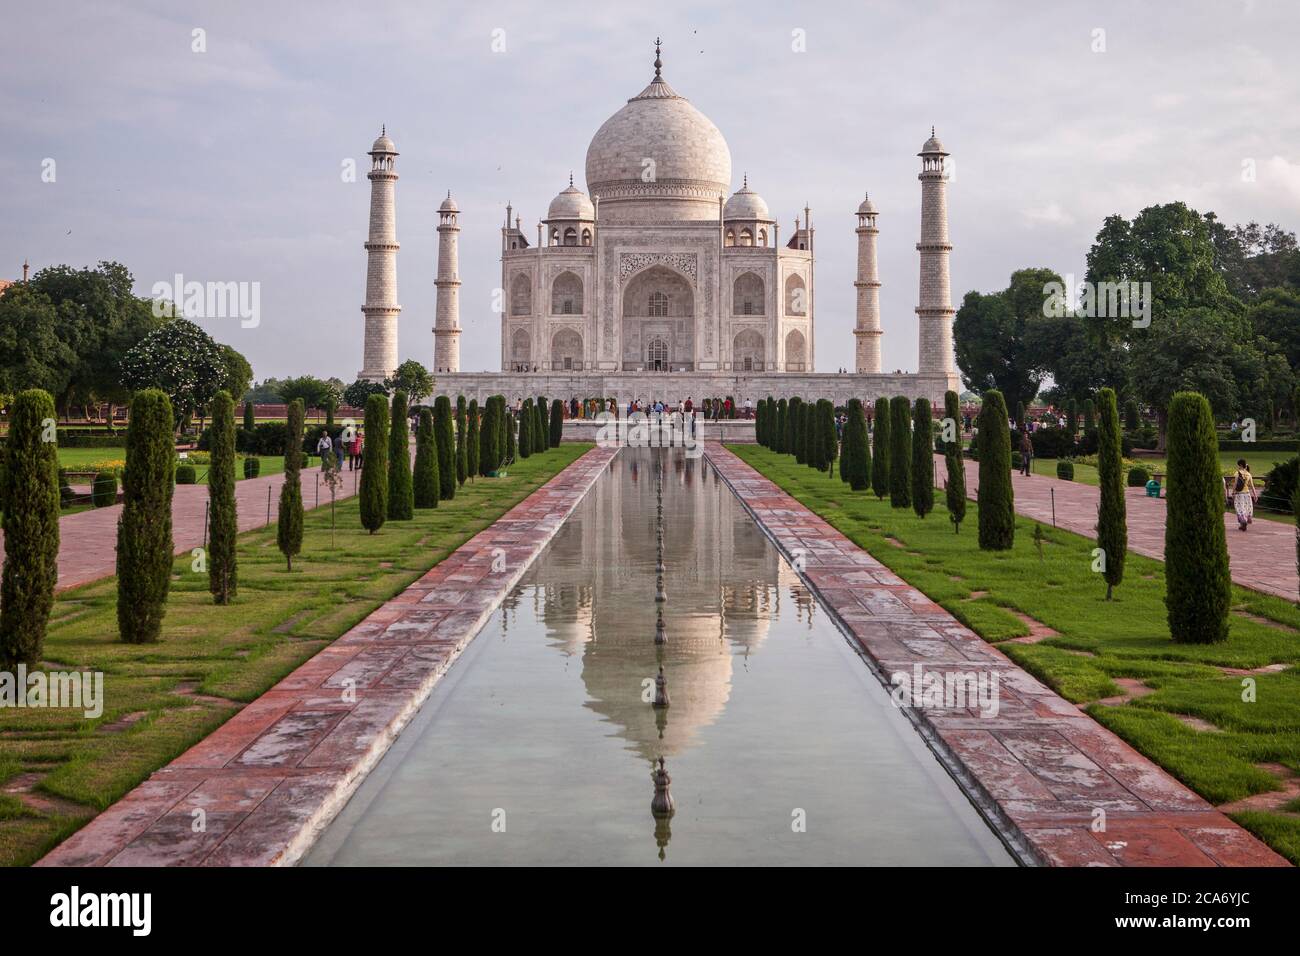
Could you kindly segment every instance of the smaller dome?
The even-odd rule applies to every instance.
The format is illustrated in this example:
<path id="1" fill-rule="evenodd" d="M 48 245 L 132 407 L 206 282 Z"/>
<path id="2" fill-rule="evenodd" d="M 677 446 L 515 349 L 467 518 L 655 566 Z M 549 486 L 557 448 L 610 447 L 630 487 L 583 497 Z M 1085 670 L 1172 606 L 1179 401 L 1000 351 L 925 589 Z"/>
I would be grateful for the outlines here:
<path id="1" fill-rule="evenodd" d="M 440 212 L 458 212 L 459 210 L 457 205 L 451 196 L 450 191 L 448 191 L 447 198 L 440 204 L 439 209 Z"/>
<path id="2" fill-rule="evenodd" d="M 555 197 L 549 205 L 547 217 L 548 221 L 553 220 L 577 220 L 594 221 L 595 215 L 594 205 L 586 194 L 574 186 L 571 176 L 569 186 Z"/>
<path id="3" fill-rule="evenodd" d="M 864 199 L 858 208 L 858 215 L 873 215 L 877 214 L 877 210 L 874 204 L 869 198 L 869 194 L 864 194 Z"/>
<path id="4" fill-rule="evenodd" d="M 935 134 L 934 126 L 930 137 L 923 145 L 920 155 L 932 154 L 949 155 Z"/>
<path id="5" fill-rule="evenodd" d="M 380 137 L 375 140 L 370 151 L 372 153 L 391 153 L 396 154 L 396 150 L 394 142 L 386 135 L 386 126 L 382 128 Z"/>
<path id="6" fill-rule="evenodd" d="M 725 204 L 723 212 L 723 220 L 749 220 L 772 221 L 768 207 L 760 195 L 748 188 L 746 175 L 742 188 L 732 195 Z"/>

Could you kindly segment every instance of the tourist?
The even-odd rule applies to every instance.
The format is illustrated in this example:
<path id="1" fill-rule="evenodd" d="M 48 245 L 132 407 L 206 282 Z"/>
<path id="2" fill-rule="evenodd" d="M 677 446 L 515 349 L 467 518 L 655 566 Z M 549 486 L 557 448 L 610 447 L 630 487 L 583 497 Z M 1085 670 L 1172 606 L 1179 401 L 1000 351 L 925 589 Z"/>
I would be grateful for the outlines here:
<path id="1" fill-rule="evenodd" d="M 746 397 L 745 402 L 745 418 L 748 419 L 752 418 L 752 399 Z"/>
<path id="2" fill-rule="evenodd" d="M 1031 465 L 1033 457 L 1033 445 L 1028 431 L 1022 431 L 1020 439 L 1021 467 L 1021 476 L 1029 476 L 1032 474 Z"/>
<path id="3" fill-rule="evenodd" d="M 364 462 L 364 435 L 362 431 L 358 430 L 356 436 L 355 443 L 356 451 L 355 456 L 357 469 L 362 469 Z"/>
<path id="4" fill-rule="evenodd" d="M 361 448 L 360 431 L 354 432 L 351 440 L 347 444 L 348 462 L 349 470 L 356 470 L 360 465 L 360 452 Z"/>
<path id="5" fill-rule="evenodd" d="M 331 454 L 333 449 L 333 444 L 328 431 L 323 430 L 316 445 L 316 454 L 322 458 L 322 469 L 325 464 L 324 459 L 326 455 Z"/>
<path id="6" fill-rule="evenodd" d="M 332 440 L 333 452 L 335 456 L 337 469 L 341 472 L 345 454 L 344 441 L 341 433 Z"/>
<path id="7" fill-rule="evenodd" d="M 1257 495 L 1248 463 L 1243 459 L 1239 459 L 1233 482 L 1233 488 L 1232 499 L 1240 530 L 1244 532 L 1253 521 L 1253 510 Z"/>
<path id="8" fill-rule="evenodd" d="M 689 414 L 693 412 L 693 404 L 691 396 L 687 396 L 684 404 L 684 408 L 685 412 Z"/>

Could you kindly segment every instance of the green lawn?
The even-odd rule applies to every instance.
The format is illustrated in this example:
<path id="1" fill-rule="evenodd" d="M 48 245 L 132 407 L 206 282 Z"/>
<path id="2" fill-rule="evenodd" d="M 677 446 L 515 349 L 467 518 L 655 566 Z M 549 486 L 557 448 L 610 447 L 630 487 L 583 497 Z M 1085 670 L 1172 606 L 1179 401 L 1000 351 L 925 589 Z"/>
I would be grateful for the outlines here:
<path id="1" fill-rule="evenodd" d="M 93 469 L 98 463 L 113 462 L 124 462 L 126 453 L 125 447 L 113 448 L 59 448 L 59 465 L 73 471 L 87 471 Z M 260 459 L 260 476 L 280 474 L 283 470 L 283 456 L 253 456 Z M 206 484 L 209 465 L 195 463 L 198 484 Z M 236 465 L 236 480 L 244 480 L 243 459 L 250 456 L 240 455 Z M 312 456 L 308 459 L 307 465 L 319 465 L 319 458 Z M 89 479 L 80 479 L 73 484 L 89 484 Z"/>
<path id="2" fill-rule="evenodd" d="M 360 528 L 356 499 L 338 503 L 333 544 L 328 505 L 307 514 L 303 550 L 290 574 L 276 546 L 275 526 L 239 535 L 239 597 L 228 607 L 213 606 L 204 574 L 192 573 L 189 555 L 176 559 L 163 640 L 155 645 L 126 645 L 116 641 L 116 579 L 107 579 L 65 592 L 56 601 L 44 655 L 49 668 L 101 670 L 105 675 L 106 709 L 97 721 L 66 710 L 0 710 L 0 784 L 20 774 L 40 774 L 33 802 L 0 793 L 0 865 L 29 864 L 85 821 L 92 810 L 105 807 L 220 725 L 232 714 L 399 592 L 592 446 L 570 443 L 513 464 L 507 479 L 480 479 L 462 486 L 455 499 L 432 510 L 418 510 L 413 521 L 387 524 L 373 536 Z"/>
<path id="3" fill-rule="evenodd" d="M 1236 587 L 1230 640 L 1218 646 L 1176 645 L 1169 638 L 1164 605 L 1164 564 L 1130 553 L 1115 601 L 1105 602 L 1105 583 L 1091 571 L 1093 540 L 1042 525 L 1042 555 L 1034 544 L 1034 521 L 1018 517 L 1015 547 L 1007 552 L 980 552 L 977 539 L 978 506 L 971 501 L 960 534 L 955 534 L 939 491 L 934 512 L 922 520 L 910 510 L 895 510 L 868 492 L 852 493 L 837 475 L 832 479 L 757 445 L 733 445 L 734 452 L 992 643 L 1029 633 L 1016 611 L 1047 625 L 1060 633 L 1037 644 L 1003 643 L 1000 648 L 1021 665 L 1217 805 L 1279 788 L 1276 778 L 1260 765 L 1271 761 L 1300 772 L 1300 668 L 1252 675 L 1257 700 L 1243 703 L 1243 678 L 1225 673 L 1223 668 L 1259 668 L 1272 663 L 1300 663 L 1300 609 L 1280 599 Z M 1294 862 L 1300 863 L 1300 812 L 1238 814 L 1238 820 Z M 1114 678 L 1137 678 L 1156 692 L 1116 707 L 1094 702 L 1122 692 Z M 1196 730 L 1174 715 L 1201 718 L 1218 730 Z"/>

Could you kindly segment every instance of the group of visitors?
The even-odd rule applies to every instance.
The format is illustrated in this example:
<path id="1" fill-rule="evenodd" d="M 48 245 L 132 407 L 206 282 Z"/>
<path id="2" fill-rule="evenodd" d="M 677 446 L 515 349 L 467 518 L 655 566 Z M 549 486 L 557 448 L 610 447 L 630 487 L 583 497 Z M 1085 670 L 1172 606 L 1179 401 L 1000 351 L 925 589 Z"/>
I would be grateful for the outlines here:
<path id="1" fill-rule="evenodd" d="M 322 458 L 322 467 L 327 456 L 334 456 L 337 468 L 341 471 L 346 457 L 349 471 L 360 469 L 363 463 L 363 451 L 364 445 L 363 434 L 360 429 L 351 429 L 352 433 L 350 439 L 344 437 L 349 429 L 345 429 L 335 436 L 331 436 L 328 430 L 323 429 L 316 445 L 316 454 Z"/>

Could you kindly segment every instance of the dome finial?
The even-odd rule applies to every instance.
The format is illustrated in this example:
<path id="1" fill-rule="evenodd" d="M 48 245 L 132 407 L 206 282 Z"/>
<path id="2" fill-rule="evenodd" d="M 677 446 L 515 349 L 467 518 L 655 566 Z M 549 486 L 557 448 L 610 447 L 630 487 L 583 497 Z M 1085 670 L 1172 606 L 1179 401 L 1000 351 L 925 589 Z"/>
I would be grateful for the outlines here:
<path id="1" fill-rule="evenodd" d="M 655 79 L 661 79 L 661 72 L 662 64 L 660 56 L 661 52 L 661 39 L 657 37 L 655 43 L 656 43 L 655 50 L 656 57 L 654 62 L 655 72 Z"/>
<path id="2" fill-rule="evenodd" d="M 747 181 L 747 172 L 743 174 L 743 184 L 742 188 L 746 189 L 748 188 Z"/>
<path id="3" fill-rule="evenodd" d="M 936 135 L 935 127 L 933 124 L 931 130 L 931 135 L 934 136 Z"/>
<path id="4" fill-rule="evenodd" d="M 570 171 L 569 178 L 569 187 L 572 188 L 574 184 L 573 181 L 573 175 L 572 171 Z"/>

